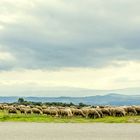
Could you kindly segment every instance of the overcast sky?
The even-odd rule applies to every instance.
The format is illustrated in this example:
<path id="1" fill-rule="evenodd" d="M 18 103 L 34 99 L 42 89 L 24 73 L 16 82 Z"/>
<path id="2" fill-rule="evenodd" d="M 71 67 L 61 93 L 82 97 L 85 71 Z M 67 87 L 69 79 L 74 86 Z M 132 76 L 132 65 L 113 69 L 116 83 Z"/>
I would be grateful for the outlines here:
<path id="1" fill-rule="evenodd" d="M 44 96 L 61 96 L 61 90 L 65 89 L 72 90 L 76 89 L 93 90 L 102 90 L 106 91 L 110 90 L 131 89 L 138 91 L 136 94 L 140 94 L 140 90 L 137 90 L 140 86 L 140 6 L 140 0 L 105 0 L 107 1 L 99 0 L 1 0 L 0 3 L 0 96 L 9 95 L 17 95 L 21 96 L 28 95 L 37 96 L 35 95 Z M 63 95 L 70 96 L 79 96 L 68 93 L 63 94 Z M 51 91 L 55 89 L 60 91 L 59 94 L 52 92 Z M 86 92 L 85 94 L 81 96 L 87 96 Z M 40 93 L 43 89 L 44 93 Z M 94 96 L 97 93 L 93 93 Z"/>

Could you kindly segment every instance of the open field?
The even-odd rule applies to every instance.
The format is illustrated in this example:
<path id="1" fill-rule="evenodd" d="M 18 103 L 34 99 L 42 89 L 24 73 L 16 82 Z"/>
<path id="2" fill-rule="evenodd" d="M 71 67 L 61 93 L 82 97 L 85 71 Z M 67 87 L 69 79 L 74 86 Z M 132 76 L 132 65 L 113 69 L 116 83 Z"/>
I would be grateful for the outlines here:
<path id="1" fill-rule="evenodd" d="M 68 118 L 70 117 L 55 117 L 43 115 L 29 114 L 28 115 L 24 114 L 19 114 L 21 113 L 15 114 L 8 114 L 7 112 L 1 111 L 0 112 L 0 121 L 3 122 L 9 121 L 18 122 L 42 122 L 53 123 L 51 122 L 60 123 L 94 123 L 98 122 L 107 123 L 140 123 L 140 116 L 132 116 L 118 117 L 106 116 L 108 117 L 100 118 L 93 119 L 89 118 L 75 117 Z"/>
<path id="2" fill-rule="evenodd" d="M 140 123 L 140 106 L 121 106 L 117 107 L 109 106 L 99 106 L 95 107 L 89 106 L 84 107 L 74 106 L 67 107 L 59 106 L 55 106 L 39 105 L 41 106 L 36 105 L 32 105 L 14 104 L 0 104 L 0 121 L 2 122 L 6 121 L 23 122 L 47 122 L 66 123 L 93 123 L 97 122 L 108 123 Z"/>

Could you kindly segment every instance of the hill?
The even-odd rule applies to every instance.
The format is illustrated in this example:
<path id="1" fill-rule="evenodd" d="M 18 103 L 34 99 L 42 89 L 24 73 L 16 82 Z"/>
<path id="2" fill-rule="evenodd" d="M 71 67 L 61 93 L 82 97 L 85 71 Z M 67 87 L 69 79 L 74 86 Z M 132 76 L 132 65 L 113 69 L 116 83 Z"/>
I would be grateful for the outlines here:
<path id="1" fill-rule="evenodd" d="M 68 103 L 73 102 L 71 103 L 77 104 L 82 103 L 90 105 L 140 105 L 140 95 L 124 95 L 112 93 L 110 94 L 100 96 L 102 95 L 98 95 L 96 96 L 80 97 L 23 97 L 24 99 L 28 101 L 39 102 L 57 102 Z M 7 97 L 0 97 L 0 103 L 10 103 L 15 102 L 17 101 L 19 97 L 17 96 L 11 96 Z"/>

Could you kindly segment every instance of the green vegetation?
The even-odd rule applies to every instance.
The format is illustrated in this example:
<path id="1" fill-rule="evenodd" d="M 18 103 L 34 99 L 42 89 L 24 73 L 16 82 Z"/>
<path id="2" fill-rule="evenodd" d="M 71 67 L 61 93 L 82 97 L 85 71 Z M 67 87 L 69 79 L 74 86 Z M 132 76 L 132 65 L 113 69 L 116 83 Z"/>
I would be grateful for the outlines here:
<path id="1" fill-rule="evenodd" d="M 140 116 L 133 116 L 117 117 L 109 117 L 94 119 L 89 119 L 88 117 L 88 119 L 80 117 L 75 117 L 69 118 L 63 117 L 63 118 L 47 116 L 45 115 L 38 115 L 32 114 L 28 115 L 17 113 L 19 114 L 8 114 L 7 112 L 1 111 L 0 112 L 0 121 L 3 122 L 7 121 L 22 122 L 38 122 L 55 123 L 96 123 L 94 122 L 103 123 L 140 123 Z"/>
<path id="2" fill-rule="evenodd" d="M 19 98 L 18 101 L 19 104 L 21 104 L 25 102 L 24 99 L 25 98 Z"/>
<path id="3" fill-rule="evenodd" d="M 51 106 L 59 106 L 66 107 L 75 106 L 79 108 L 88 106 L 88 105 L 81 103 L 80 103 L 77 105 L 71 102 L 72 103 L 68 103 L 56 102 L 44 102 L 46 103 L 39 102 L 27 101 L 23 98 L 20 98 L 16 101 L 18 102 L 10 103 L 8 104 L 10 105 L 14 105 L 12 104 L 16 105 L 14 104 L 19 105 L 36 105 L 40 106 L 44 105 Z"/>

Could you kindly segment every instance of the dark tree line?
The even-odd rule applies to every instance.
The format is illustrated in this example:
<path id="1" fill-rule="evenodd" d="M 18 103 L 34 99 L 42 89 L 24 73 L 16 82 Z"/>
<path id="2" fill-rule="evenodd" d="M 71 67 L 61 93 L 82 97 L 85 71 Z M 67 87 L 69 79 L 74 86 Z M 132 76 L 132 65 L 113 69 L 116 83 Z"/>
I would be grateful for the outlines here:
<path id="1" fill-rule="evenodd" d="M 57 106 L 68 107 L 72 106 L 83 107 L 88 106 L 86 104 L 80 103 L 77 105 L 75 105 L 75 104 L 71 102 L 72 103 L 68 103 L 56 102 L 47 102 L 43 103 L 41 102 L 37 102 L 27 101 L 23 99 L 25 98 L 19 98 L 17 102 L 16 103 L 16 104 L 29 105 L 36 105 L 40 106 L 44 105 L 51 106 Z"/>

